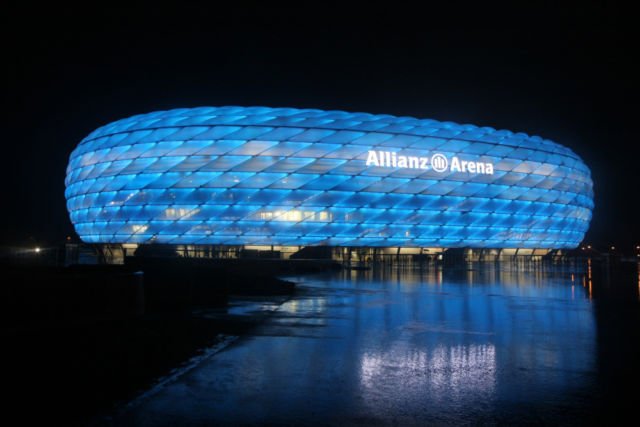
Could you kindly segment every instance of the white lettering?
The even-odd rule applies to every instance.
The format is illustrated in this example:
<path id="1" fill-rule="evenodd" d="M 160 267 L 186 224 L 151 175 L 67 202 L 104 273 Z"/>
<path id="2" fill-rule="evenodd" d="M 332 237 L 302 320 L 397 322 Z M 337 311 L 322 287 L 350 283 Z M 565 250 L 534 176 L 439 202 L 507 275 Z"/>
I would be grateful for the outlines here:
<path id="1" fill-rule="evenodd" d="M 376 152 L 374 151 L 369 151 L 368 156 L 366 163 L 366 166 L 380 166 L 377 156 Z"/>
<path id="2" fill-rule="evenodd" d="M 450 168 L 451 172 L 460 172 L 461 170 L 460 162 L 458 158 L 457 157 L 453 157 L 451 160 L 451 166 Z"/>
<path id="3" fill-rule="evenodd" d="M 476 173 L 476 170 L 478 163 L 474 162 L 468 162 L 467 168 L 469 173 Z"/>
<path id="4" fill-rule="evenodd" d="M 395 152 L 387 151 L 376 151 L 370 150 L 367 155 L 366 166 L 385 167 L 391 168 L 414 169 L 428 170 L 430 162 L 433 171 L 440 173 L 448 171 L 472 174 L 483 174 L 494 175 L 494 163 L 465 160 L 461 160 L 457 156 L 453 156 L 449 161 L 443 154 L 437 153 L 430 157 L 407 156 L 399 155 Z"/>

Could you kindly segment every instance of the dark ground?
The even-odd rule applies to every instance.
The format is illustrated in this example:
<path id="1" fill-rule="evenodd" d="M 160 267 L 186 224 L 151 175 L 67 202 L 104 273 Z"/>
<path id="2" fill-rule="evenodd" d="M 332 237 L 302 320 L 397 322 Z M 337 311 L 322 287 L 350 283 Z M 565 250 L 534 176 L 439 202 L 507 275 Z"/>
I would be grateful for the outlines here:
<path id="1" fill-rule="evenodd" d="M 117 405 L 129 400 L 149 387 L 156 381 L 216 344 L 225 337 L 243 335 L 270 313 L 262 306 L 280 303 L 294 291 L 293 284 L 253 270 L 243 273 L 227 268 L 192 265 L 171 265 L 164 261 L 154 266 L 80 266 L 62 268 L 22 265 L 3 265 L 2 308 L 0 335 L 2 342 L 3 389 L 10 395 L 3 403 L 5 416 L 15 415 L 20 424 L 28 424 L 33 421 L 62 422 L 67 425 L 84 424 L 97 414 L 110 412 Z M 244 312 L 236 314 L 238 306 L 244 306 Z"/>

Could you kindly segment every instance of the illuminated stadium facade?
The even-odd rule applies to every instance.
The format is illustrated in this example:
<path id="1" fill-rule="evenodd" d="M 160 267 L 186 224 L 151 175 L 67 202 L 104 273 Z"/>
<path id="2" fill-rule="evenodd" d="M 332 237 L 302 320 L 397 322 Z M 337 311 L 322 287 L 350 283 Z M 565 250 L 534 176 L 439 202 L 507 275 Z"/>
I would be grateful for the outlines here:
<path id="1" fill-rule="evenodd" d="M 83 140 L 70 156 L 66 179 L 67 207 L 78 235 L 87 243 L 262 246 L 311 246 L 391 248 L 575 248 L 589 227 L 593 206 L 593 186 L 588 167 L 570 149 L 540 137 L 483 127 L 387 115 L 263 107 L 205 107 L 154 112 L 127 118 L 99 128 Z"/>

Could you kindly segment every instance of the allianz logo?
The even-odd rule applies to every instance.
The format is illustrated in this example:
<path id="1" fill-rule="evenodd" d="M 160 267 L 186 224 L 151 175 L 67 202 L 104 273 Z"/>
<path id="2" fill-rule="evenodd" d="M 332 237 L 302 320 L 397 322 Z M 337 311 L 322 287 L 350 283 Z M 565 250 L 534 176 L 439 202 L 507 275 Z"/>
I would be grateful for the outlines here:
<path id="1" fill-rule="evenodd" d="M 397 152 L 369 150 L 366 163 L 366 166 L 372 166 L 390 168 L 419 169 L 426 170 L 432 169 L 436 172 L 442 173 L 447 172 L 460 172 L 464 173 L 494 175 L 494 167 L 493 163 L 476 161 L 462 160 L 455 156 L 448 158 L 443 154 L 439 153 L 435 153 L 430 157 L 398 155 Z"/>

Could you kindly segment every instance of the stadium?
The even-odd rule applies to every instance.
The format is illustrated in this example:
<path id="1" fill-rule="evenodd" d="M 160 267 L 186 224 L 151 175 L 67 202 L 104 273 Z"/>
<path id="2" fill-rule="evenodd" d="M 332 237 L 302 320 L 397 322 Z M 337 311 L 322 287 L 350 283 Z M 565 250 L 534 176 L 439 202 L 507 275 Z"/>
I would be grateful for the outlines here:
<path id="1" fill-rule="evenodd" d="M 306 247 L 354 248 L 388 253 L 425 254 L 455 248 L 544 253 L 551 249 L 575 249 L 587 232 L 593 211 L 593 185 L 588 167 L 570 149 L 542 137 L 478 126 L 407 117 L 306 109 L 227 106 L 169 110 L 138 115 L 105 125 L 88 135 L 71 154 L 65 180 L 67 205 L 76 232 L 84 242 L 133 248 L 143 244 L 168 244 L 206 254 L 234 249 L 267 250 L 288 256 Z"/>

